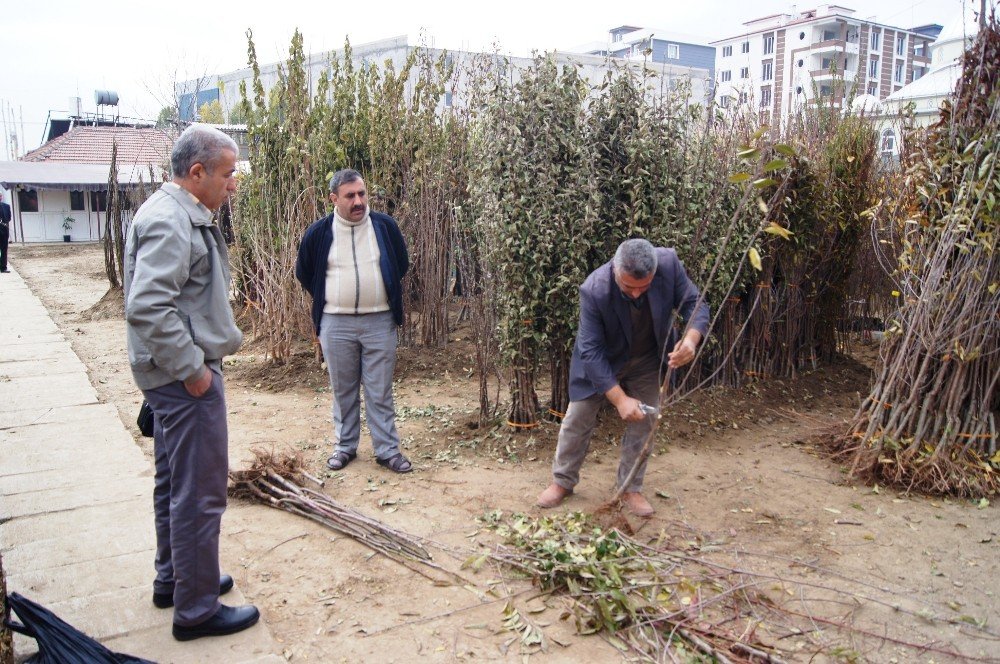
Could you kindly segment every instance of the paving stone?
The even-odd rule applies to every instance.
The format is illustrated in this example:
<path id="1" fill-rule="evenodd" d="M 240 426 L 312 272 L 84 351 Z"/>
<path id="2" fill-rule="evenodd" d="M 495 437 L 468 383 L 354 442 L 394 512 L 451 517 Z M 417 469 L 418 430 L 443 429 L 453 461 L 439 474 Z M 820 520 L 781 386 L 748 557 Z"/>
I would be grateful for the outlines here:
<path id="1" fill-rule="evenodd" d="M 119 524 L 92 524 L 84 530 L 75 531 L 59 537 L 37 542 L 19 542 L 10 548 L 4 547 L 4 566 L 19 573 L 61 568 L 71 564 L 104 559 L 114 559 L 127 554 L 155 550 L 155 536 L 152 511 L 145 520 L 146 528 L 140 528 L 132 521 Z"/>
<path id="2" fill-rule="evenodd" d="M 51 407 L 88 404 L 98 402 L 98 397 L 85 372 L 81 371 L 47 376 L 23 376 L 0 382 L 0 401 L 6 404 L 5 409 L 15 412 L 21 410 L 38 411 Z"/>
<path id="3" fill-rule="evenodd" d="M 180 642 L 173 639 L 171 631 L 173 617 L 169 617 L 170 622 L 164 626 L 113 638 L 102 643 L 116 652 L 123 652 L 150 659 L 163 664 L 287 664 L 287 660 L 274 653 L 277 649 L 263 621 L 245 631 L 226 636 L 199 639 L 187 642 Z M 226 596 L 227 603 L 237 604 L 243 601 L 229 598 L 231 594 Z M 168 617 L 171 611 L 163 611 Z"/>
<path id="4" fill-rule="evenodd" d="M 63 462 L 65 467 L 0 476 L 0 496 L 34 492 L 39 490 L 69 487 L 83 483 L 106 482 L 113 481 L 123 477 L 152 477 L 154 471 L 139 451 L 139 458 L 130 455 L 115 459 L 111 462 L 103 462 L 98 458 L 90 458 L 73 466 Z"/>
<path id="5" fill-rule="evenodd" d="M 152 495 L 153 483 L 151 478 L 126 478 L 111 482 L 79 485 L 74 487 L 42 490 L 29 493 L 4 496 L 3 503 L 0 507 L 0 521 L 24 516 L 71 510 L 81 507 L 126 501 L 132 499 Z"/>
<path id="6" fill-rule="evenodd" d="M 0 381 L 26 376 L 37 375 L 52 375 L 85 371 L 85 366 L 80 362 L 68 362 L 63 359 L 56 357 L 44 359 L 14 360 L 6 361 L 0 355 Z"/>
<path id="7" fill-rule="evenodd" d="M 107 418 L 85 420 L 78 422 L 50 422 L 0 430 L 0 447 L 10 455 L 0 465 L 0 494 L 15 492 L 7 489 L 7 480 L 13 476 L 26 476 L 53 471 L 52 479 L 61 487 L 74 477 L 82 483 L 89 476 L 135 476 L 151 470 L 150 463 L 135 443 L 134 439 L 122 426 L 116 416 L 117 427 L 108 425 Z M 59 471 L 67 473 L 66 477 L 59 477 Z"/>
<path id="8" fill-rule="evenodd" d="M 36 339 L 17 343 L 8 335 L 0 337 L 4 342 L 3 351 L 0 355 L 0 368 L 7 362 L 52 359 L 69 362 L 74 362 L 83 365 L 73 352 L 70 343 L 63 338 L 55 339 L 46 338 L 41 340 Z"/>
<path id="9" fill-rule="evenodd" d="M 46 605 L 76 597 L 84 597 L 115 589 L 144 588 L 150 595 L 147 601 L 151 601 L 152 583 L 155 575 L 153 563 L 155 552 L 152 547 L 115 556 L 104 556 L 94 559 L 77 561 L 57 567 L 47 567 L 43 569 L 24 570 L 6 577 L 8 590 L 17 592 L 39 603 Z"/>
<path id="10" fill-rule="evenodd" d="M 140 499 L 100 505 L 90 505 L 73 510 L 21 517 L 0 523 L 0 550 L 7 552 L 14 546 L 35 541 L 41 542 L 58 538 L 73 532 L 84 533 L 114 523 L 134 523 L 138 527 L 144 525 L 148 528 L 152 528 L 152 489 L 149 494 Z M 6 497 L 0 497 L 0 503 L 5 502 Z"/>
<path id="11" fill-rule="evenodd" d="M 100 423 L 108 423 L 109 427 L 114 426 L 110 423 L 112 419 L 120 422 L 117 411 L 113 405 L 104 403 L 91 403 L 87 404 L 60 406 L 47 408 L 36 411 L 22 411 L 0 410 L 3 415 L 3 419 L 0 423 L 0 433 L 8 430 L 22 427 L 49 424 L 62 424 L 82 426 L 84 422 L 96 421 Z M 0 459 L 0 469 L 4 461 Z"/>

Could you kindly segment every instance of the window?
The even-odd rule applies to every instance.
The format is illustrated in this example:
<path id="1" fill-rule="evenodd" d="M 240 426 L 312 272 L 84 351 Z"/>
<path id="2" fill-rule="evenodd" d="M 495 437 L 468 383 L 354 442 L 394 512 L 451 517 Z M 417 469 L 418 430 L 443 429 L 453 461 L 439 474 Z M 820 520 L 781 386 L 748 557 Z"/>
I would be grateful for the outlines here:
<path id="1" fill-rule="evenodd" d="M 822 98 L 827 98 L 832 97 L 833 91 L 831 85 L 822 85 L 819 89 L 819 96 Z"/>
<path id="2" fill-rule="evenodd" d="M 724 82 L 730 82 L 731 80 L 731 72 L 730 70 L 726 70 L 721 72 L 721 81 Z"/>
<path id="3" fill-rule="evenodd" d="M 915 44 L 914 49 L 914 55 L 920 57 L 925 56 L 926 52 L 926 42 L 920 42 Z"/>
<path id="4" fill-rule="evenodd" d="M 84 192 L 77 190 L 70 190 L 70 211 L 83 211 L 86 209 L 85 205 Z"/>
<path id="5" fill-rule="evenodd" d="M 878 90 L 879 86 L 878 82 L 869 82 L 867 88 L 867 94 L 873 96 L 878 97 Z"/>
<path id="6" fill-rule="evenodd" d="M 913 81 L 917 80 L 923 76 L 926 72 L 926 69 L 923 67 L 914 67 L 913 72 Z"/>
<path id="7" fill-rule="evenodd" d="M 770 107 L 772 99 L 772 90 L 770 86 L 761 88 L 761 102 L 760 104 L 762 108 Z"/>
<path id="8" fill-rule="evenodd" d="M 622 34 L 620 33 L 616 33 L 613 37 L 613 42 L 618 42 L 622 41 Z"/>
<path id="9" fill-rule="evenodd" d="M 769 61 L 762 64 L 762 81 L 768 81 L 772 80 L 773 76 L 773 62 Z"/>
<path id="10" fill-rule="evenodd" d="M 739 95 L 739 103 L 742 104 L 746 104 L 748 99 L 748 96 L 746 92 L 740 92 Z"/>
<path id="11" fill-rule="evenodd" d="M 17 191 L 18 199 L 18 206 L 21 212 L 39 212 L 37 191 L 33 189 L 21 189 Z"/>
<path id="12" fill-rule="evenodd" d="M 667 44 L 667 53 L 666 57 L 669 59 L 680 59 L 679 50 L 679 45 L 675 44 Z"/>
<path id="13" fill-rule="evenodd" d="M 895 63 L 894 72 L 894 81 L 897 83 L 902 83 L 904 75 L 904 61 L 899 61 Z"/>
<path id="14" fill-rule="evenodd" d="M 804 63 L 804 61 L 803 59 L 799 59 L 797 62 L 797 67 L 799 68 L 803 67 Z"/>
<path id="15" fill-rule="evenodd" d="M 838 35 L 837 30 L 827 29 L 823 31 L 821 42 L 822 41 L 833 41 L 837 39 Z"/>
<path id="16" fill-rule="evenodd" d="M 825 71 L 830 71 L 831 67 L 835 63 L 835 59 L 830 57 L 823 57 L 821 61 L 821 69 Z"/>
<path id="17" fill-rule="evenodd" d="M 729 108 L 731 101 L 731 97 L 727 96 L 721 96 L 719 101 L 721 107 L 725 109 Z"/>
<path id="18" fill-rule="evenodd" d="M 906 38 L 905 34 L 898 34 L 896 40 L 896 54 L 900 56 L 904 56 L 906 49 Z"/>
<path id="19" fill-rule="evenodd" d="M 740 71 L 740 77 L 741 79 L 745 79 L 749 78 L 749 68 L 747 67 L 743 67 Z"/>
<path id="20" fill-rule="evenodd" d="M 874 78 L 878 76 L 879 71 L 878 64 L 878 57 L 871 59 L 869 63 L 868 74 L 870 78 Z"/>
<path id="21" fill-rule="evenodd" d="M 768 55 L 773 53 L 774 49 L 774 36 L 764 36 L 763 39 L 763 55 Z"/>
<path id="22" fill-rule="evenodd" d="M 801 32 L 800 31 L 799 36 L 800 41 L 805 39 L 805 32 Z"/>
<path id="23" fill-rule="evenodd" d="M 107 208 L 107 191 L 91 191 L 91 209 L 96 212 L 106 212 Z"/>
<path id="24" fill-rule="evenodd" d="M 445 92 L 444 103 L 445 108 L 449 108 L 453 107 L 453 93 L 450 89 Z"/>
<path id="25" fill-rule="evenodd" d="M 870 36 L 870 50 L 877 51 L 880 47 L 880 41 L 881 33 L 877 29 L 873 29 Z"/>
<path id="26" fill-rule="evenodd" d="M 803 94 L 803 89 L 801 86 L 797 86 L 796 89 L 796 94 L 799 95 Z"/>
<path id="27" fill-rule="evenodd" d="M 893 129 L 887 129 L 883 131 L 881 139 L 881 151 L 885 153 L 894 153 L 895 149 L 896 137 Z"/>
<path id="28" fill-rule="evenodd" d="M 732 56 L 732 45 L 727 45 L 722 48 L 722 57 L 728 57 Z"/>
<path id="29" fill-rule="evenodd" d="M 745 54 L 749 52 L 750 48 L 750 43 L 749 41 L 745 41 L 741 43 L 741 53 Z"/>

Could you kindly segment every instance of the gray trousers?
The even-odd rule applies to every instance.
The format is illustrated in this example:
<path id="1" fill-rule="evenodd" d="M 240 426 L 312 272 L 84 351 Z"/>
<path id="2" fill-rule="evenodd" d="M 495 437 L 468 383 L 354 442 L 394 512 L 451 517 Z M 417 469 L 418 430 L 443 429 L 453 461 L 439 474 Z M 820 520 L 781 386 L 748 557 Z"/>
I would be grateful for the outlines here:
<path id="1" fill-rule="evenodd" d="M 156 549 L 154 593 L 174 593 L 174 623 L 183 626 L 195 625 L 212 617 L 219 608 L 219 544 L 221 517 L 225 510 L 228 467 L 228 436 L 222 375 L 213 370 L 213 381 L 208 391 L 199 398 L 192 397 L 180 381 L 143 392 L 155 415 L 154 440 L 155 473 L 154 512 L 157 545 Z"/>
<path id="2" fill-rule="evenodd" d="M 587 454 L 599 411 L 606 401 L 604 394 L 597 394 L 583 400 L 570 402 L 558 435 L 557 448 L 552 470 L 555 483 L 566 489 L 573 490 L 580 480 L 580 469 Z M 622 440 L 616 487 L 620 487 L 633 466 L 652 427 L 653 419 L 646 416 L 642 421 L 627 423 Z M 658 368 L 650 371 L 647 365 L 641 372 L 631 373 L 627 367 L 619 376 L 619 383 L 626 394 L 647 404 L 657 405 L 659 396 Z M 625 491 L 641 492 L 647 463 L 645 461 Z"/>
<path id="3" fill-rule="evenodd" d="M 358 449 L 360 435 L 360 387 L 364 385 L 366 420 L 372 436 L 375 454 L 380 459 L 388 459 L 399 452 L 399 436 L 396 428 L 392 383 L 399 334 L 391 311 L 368 314 L 323 314 L 319 338 L 330 377 L 332 397 L 332 415 L 336 442 L 334 450 L 355 454 Z"/>

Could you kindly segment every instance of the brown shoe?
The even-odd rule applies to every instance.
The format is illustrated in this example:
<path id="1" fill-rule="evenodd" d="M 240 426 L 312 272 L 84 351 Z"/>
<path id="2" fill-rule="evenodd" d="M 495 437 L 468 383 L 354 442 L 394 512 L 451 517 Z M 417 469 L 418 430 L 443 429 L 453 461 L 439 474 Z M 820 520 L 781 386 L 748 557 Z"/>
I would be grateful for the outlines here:
<path id="1" fill-rule="evenodd" d="M 622 497 L 622 502 L 629 511 L 636 516 L 643 517 L 650 517 L 654 512 L 654 510 L 648 501 L 638 492 L 625 492 Z"/>
<path id="2" fill-rule="evenodd" d="M 563 487 L 553 482 L 537 497 L 537 506 L 544 508 L 552 508 L 558 506 L 568 496 L 573 493 L 572 490 Z"/>

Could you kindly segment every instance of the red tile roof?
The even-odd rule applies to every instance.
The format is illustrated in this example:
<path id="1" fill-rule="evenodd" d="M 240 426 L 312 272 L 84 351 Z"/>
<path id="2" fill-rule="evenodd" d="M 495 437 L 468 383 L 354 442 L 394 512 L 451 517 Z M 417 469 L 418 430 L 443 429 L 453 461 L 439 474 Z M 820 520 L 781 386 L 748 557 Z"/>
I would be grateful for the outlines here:
<path id="1" fill-rule="evenodd" d="M 151 164 L 157 167 L 168 165 L 170 154 L 175 137 L 172 131 L 151 128 L 77 126 L 66 133 L 25 154 L 21 160 L 32 162 L 57 162 L 103 164 L 110 164 L 113 140 L 118 144 L 117 163 L 121 166 L 144 166 Z"/>

